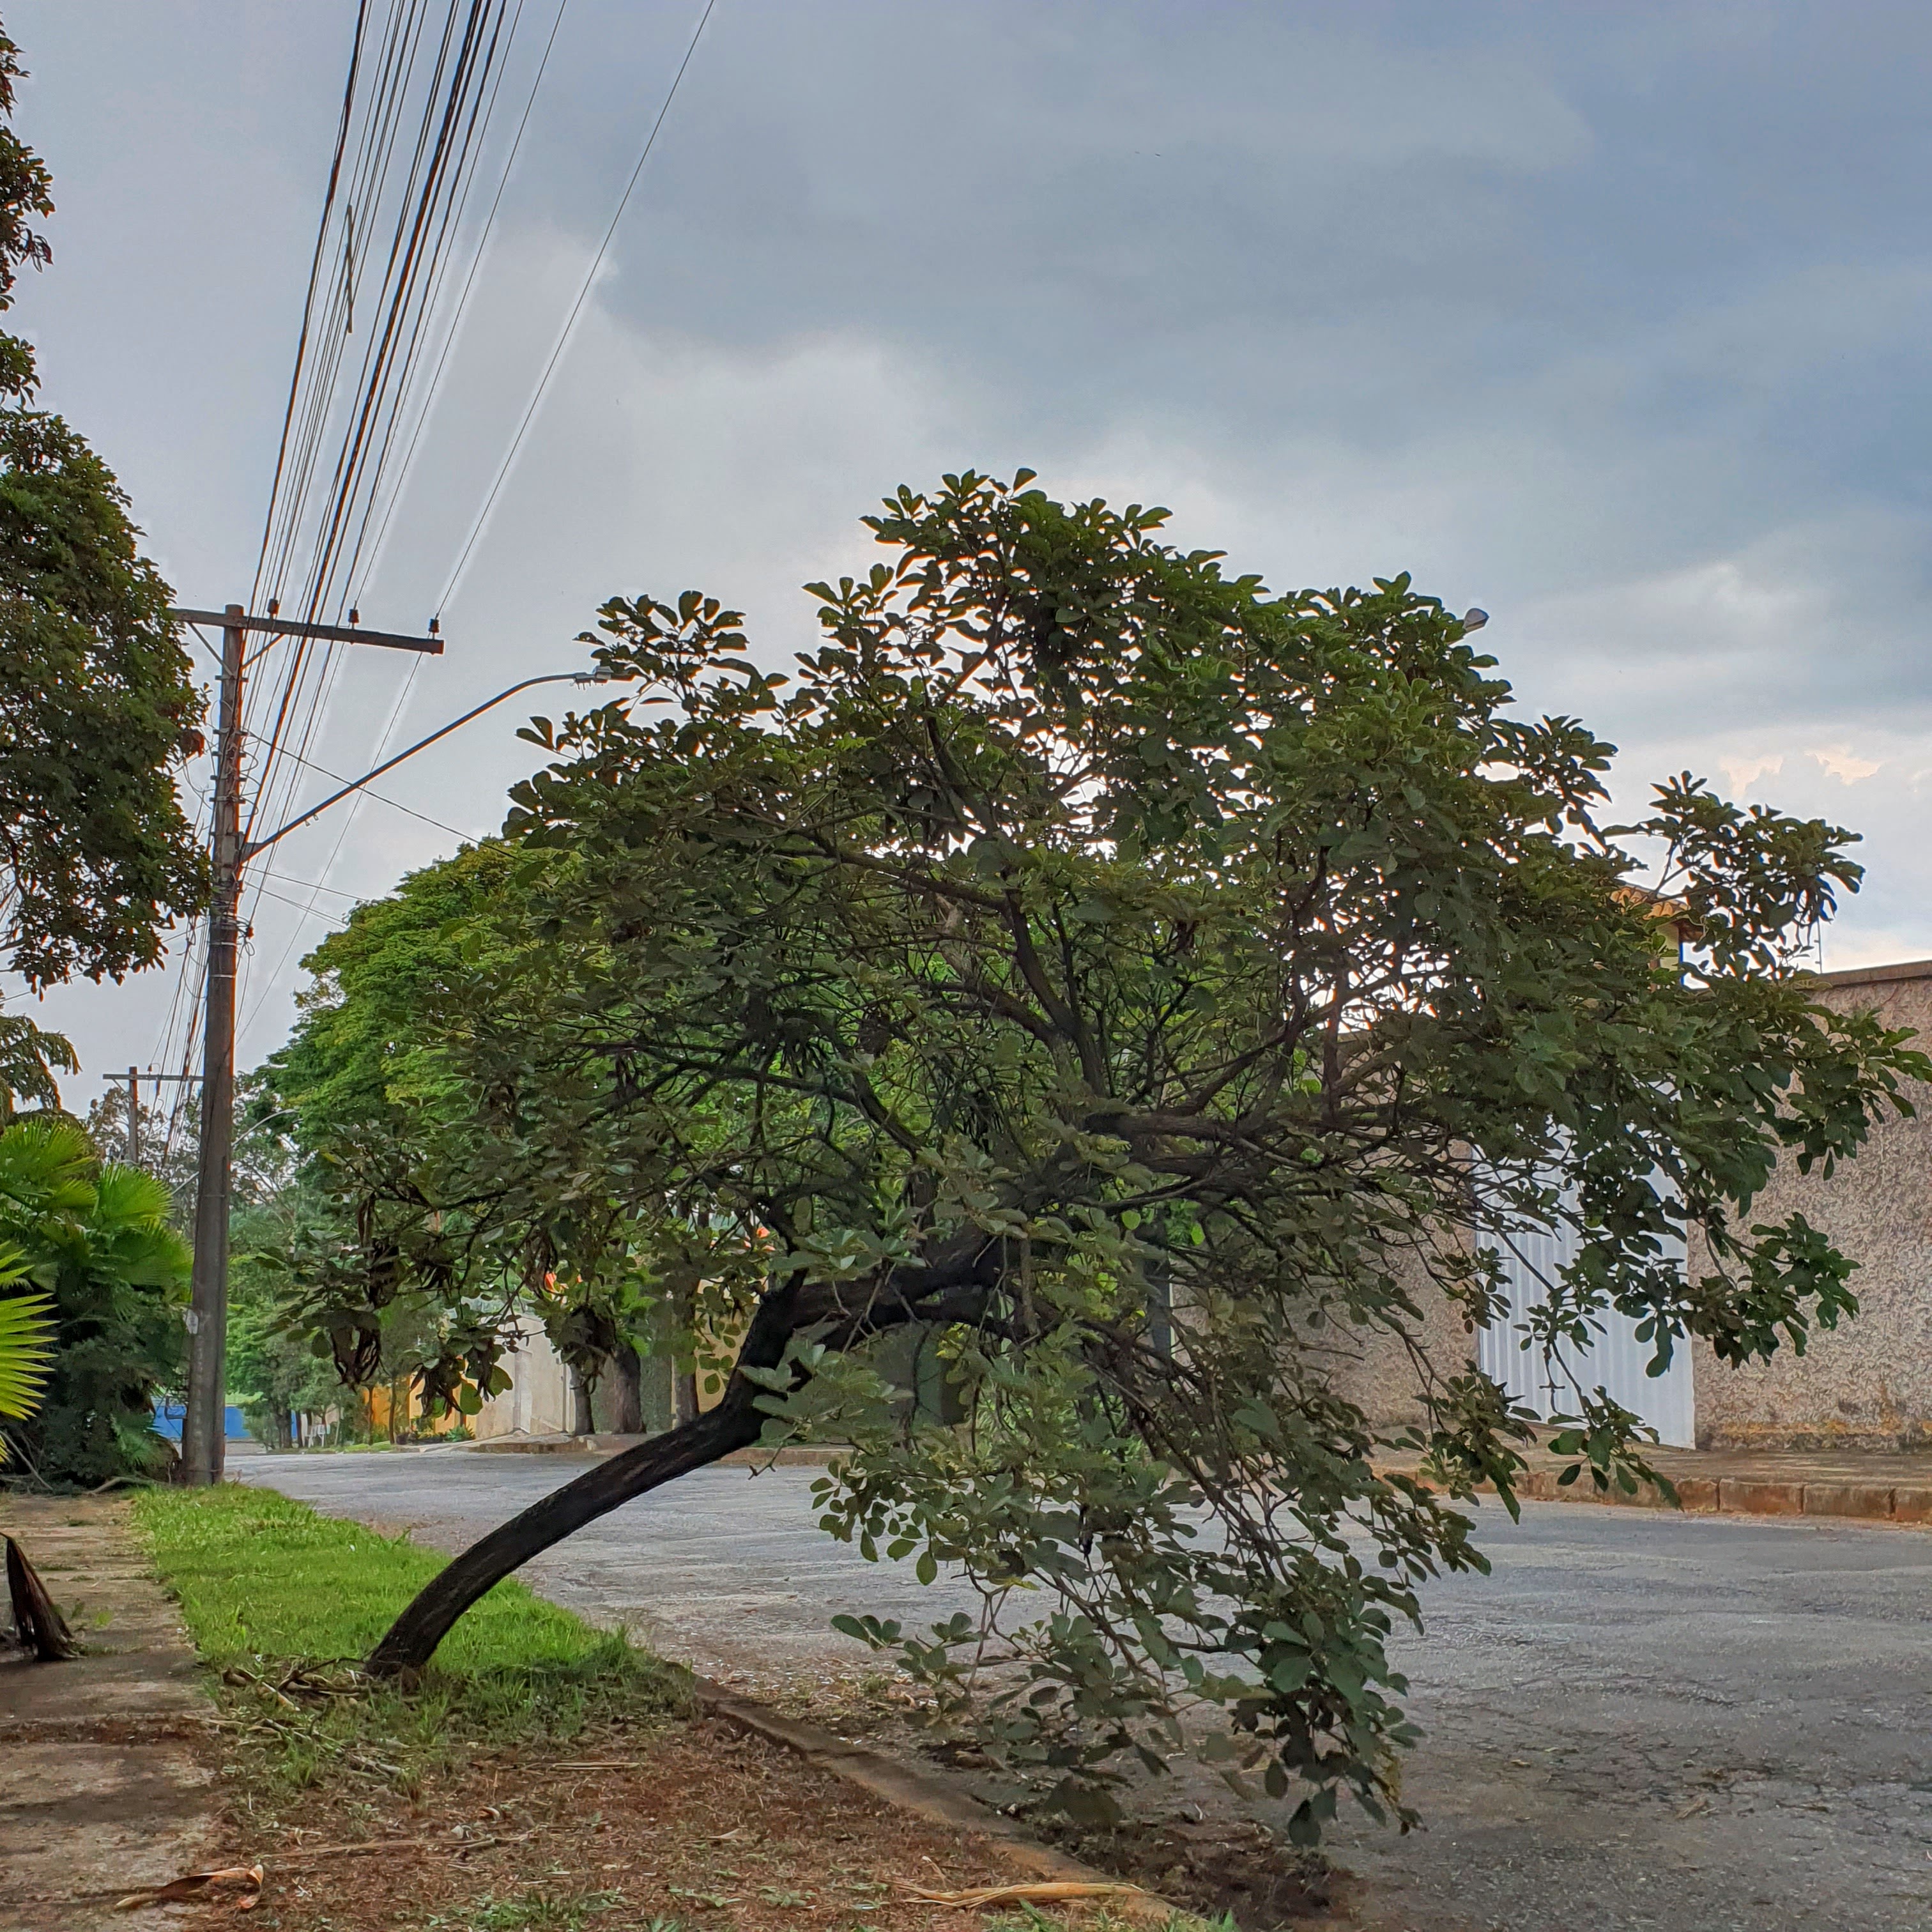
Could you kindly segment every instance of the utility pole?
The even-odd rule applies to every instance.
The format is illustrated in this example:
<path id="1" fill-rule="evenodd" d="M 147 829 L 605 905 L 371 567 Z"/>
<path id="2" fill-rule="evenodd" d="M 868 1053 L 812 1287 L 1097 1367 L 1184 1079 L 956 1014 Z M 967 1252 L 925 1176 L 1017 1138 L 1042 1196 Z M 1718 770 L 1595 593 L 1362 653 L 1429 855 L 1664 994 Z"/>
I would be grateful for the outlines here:
<path id="1" fill-rule="evenodd" d="M 206 968 L 202 1071 L 188 1369 L 182 1442 L 183 1473 L 190 1484 L 218 1483 L 224 1475 L 225 1436 L 225 1346 L 234 1050 L 234 998 L 240 883 L 242 703 L 245 638 L 242 605 L 230 604 L 224 612 L 212 830 L 212 886 Z"/>
<path id="2" fill-rule="evenodd" d="M 370 644 L 440 655 L 442 640 L 282 620 L 272 603 L 267 617 L 249 616 L 239 604 L 230 604 L 221 612 L 178 609 L 169 614 L 178 620 L 220 626 L 223 641 L 218 699 L 212 842 L 212 892 L 208 916 L 198 1169 L 182 1473 L 189 1484 L 218 1484 L 224 1476 L 227 1249 L 231 1187 L 235 1042 L 235 996 L 239 904 L 244 865 L 281 833 L 244 845 L 242 830 L 242 705 L 248 632 Z"/>
<path id="3" fill-rule="evenodd" d="M 198 1083 L 202 1076 L 197 1073 L 171 1073 L 152 1070 L 143 1071 L 136 1066 L 130 1066 L 126 1076 L 128 1096 L 128 1121 L 125 1138 L 125 1151 L 128 1166 L 139 1166 L 142 1150 L 141 1120 L 140 1095 L 140 1083 L 144 1080 L 158 1088 L 163 1082 Z"/>
<path id="4" fill-rule="evenodd" d="M 266 617 L 249 616 L 236 604 L 220 613 L 183 608 L 169 614 L 178 621 L 221 626 L 224 640 L 218 699 L 213 841 L 213 877 L 203 1027 L 204 1053 L 191 1298 L 188 1320 L 190 1341 L 182 1462 L 182 1480 L 193 1485 L 218 1483 L 225 1472 L 225 1356 L 228 1229 L 232 1180 L 236 969 L 242 874 L 248 862 L 291 832 L 419 752 L 506 699 L 536 685 L 568 681 L 581 686 L 609 682 L 608 672 L 557 673 L 527 678 L 495 694 L 258 838 L 244 838 L 242 829 L 242 700 L 247 633 L 254 632 L 441 654 L 445 646 L 434 622 L 426 638 L 280 619 L 272 601 Z"/>

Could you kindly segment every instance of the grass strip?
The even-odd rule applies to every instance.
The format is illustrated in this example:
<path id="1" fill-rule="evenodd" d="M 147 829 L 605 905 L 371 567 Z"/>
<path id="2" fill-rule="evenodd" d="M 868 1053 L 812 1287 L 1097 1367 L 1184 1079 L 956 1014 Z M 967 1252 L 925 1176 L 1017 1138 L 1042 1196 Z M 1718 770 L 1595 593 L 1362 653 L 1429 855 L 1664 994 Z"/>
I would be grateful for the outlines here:
<path id="1" fill-rule="evenodd" d="M 630 1644 L 622 1633 L 598 1630 L 512 1580 L 498 1584 L 457 1624 L 420 1680 L 406 1687 L 373 1684 L 354 1673 L 392 1621 L 447 1559 L 356 1522 L 327 1516 L 273 1491 L 227 1484 L 208 1490 L 145 1491 L 134 1500 L 133 1517 L 203 1660 L 224 1674 L 229 1714 L 274 1756 L 280 1778 L 307 1786 L 333 1773 L 374 1778 L 410 1790 L 466 1745 L 565 1742 L 611 1726 L 658 1721 L 687 1708 L 686 1673 Z"/>
<path id="2" fill-rule="evenodd" d="M 356 1522 L 325 1516 L 273 1490 L 226 1484 L 209 1490 L 149 1490 L 135 1497 L 133 1516 L 168 1587 L 177 1597 L 197 1649 L 217 1666 L 265 1657 L 356 1663 L 366 1655 L 416 1592 L 446 1565 L 447 1558 Z M 498 1584 L 458 1624 L 439 1651 L 436 1666 L 446 1673 L 464 1677 L 523 1670 L 569 1669 L 603 1648 L 608 1638 L 512 1580 Z"/>

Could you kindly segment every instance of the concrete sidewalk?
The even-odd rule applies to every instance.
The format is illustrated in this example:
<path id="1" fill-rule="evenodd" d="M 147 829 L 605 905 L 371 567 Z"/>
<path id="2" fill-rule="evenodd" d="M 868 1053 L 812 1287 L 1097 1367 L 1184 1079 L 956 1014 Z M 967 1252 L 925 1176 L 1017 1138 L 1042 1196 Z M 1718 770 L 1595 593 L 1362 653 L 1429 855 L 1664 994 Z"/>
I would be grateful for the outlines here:
<path id="1" fill-rule="evenodd" d="M 126 1502 L 83 1497 L 38 1498 L 0 1495 L 0 1526 L 20 1544 L 87 1653 L 71 1662 L 35 1663 L 10 1649 L 0 1660 L 0 1927 L 70 1932 L 162 1922 L 112 1913 L 113 1900 L 197 1868 L 210 1832 L 214 1801 L 211 1705 L 197 1683 L 198 1667 L 184 1630 L 128 1526 Z"/>

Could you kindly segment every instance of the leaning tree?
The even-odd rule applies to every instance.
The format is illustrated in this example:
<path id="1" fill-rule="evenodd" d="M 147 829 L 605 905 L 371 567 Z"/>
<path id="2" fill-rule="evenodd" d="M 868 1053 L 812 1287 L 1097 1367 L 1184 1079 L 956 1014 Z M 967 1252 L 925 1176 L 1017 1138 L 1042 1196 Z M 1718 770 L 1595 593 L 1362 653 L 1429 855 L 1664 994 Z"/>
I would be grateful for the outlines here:
<path id="1" fill-rule="evenodd" d="M 889 555 L 864 578 L 815 586 L 824 638 L 787 678 L 757 668 L 734 614 L 702 597 L 611 602 L 594 643 L 627 695 L 530 733 L 553 761 L 514 794 L 504 860 L 384 1036 L 409 1090 L 310 1141 L 339 1194 L 336 1250 L 313 1277 L 316 1322 L 351 1338 L 398 1295 L 442 1306 L 448 1344 L 424 1380 L 442 1399 L 490 1380 L 516 1294 L 627 1284 L 718 1388 L 715 1406 L 567 1484 L 453 1560 L 395 1622 L 373 1664 L 411 1670 L 492 1583 L 592 1519 L 736 1448 L 808 1430 L 854 1446 L 821 1486 L 825 1527 L 890 1556 L 963 1568 L 986 1606 L 919 1637 L 862 1620 L 951 1704 L 982 1688 L 982 1735 L 1071 1802 L 1183 1744 L 1253 1769 L 1310 1834 L 1345 1790 L 1385 1805 L 1405 1726 L 1384 1642 L 1436 1570 L 1483 1565 L 1456 1499 L 1487 1480 L 1508 1498 L 1530 1432 L 1498 1385 L 1421 1345 L 1430 1318 L 1497 1318 L 1499 1255 L 1527 1231 L 1568 1227 L 1578 1244 L 1526 1342 L 1557 1354 L 1620 1312 L 1665 1361 L 1694 1336 L 1732 1363 L 1792 1346 L 1852 1306 L 1847 1260 L 1800 1218 L 1766 1225 L 1750 1210 L 1775 1162 L 1845 1158 L 1928 1064 L 1874 1020 L 1823 1009 L 1797 969 L 1799 943 L 1858 878 L 1837 829 L 1727 806 L 1688 776 L 1661 786 L 1638 824 L 1601 823 L 1610 748 L 1568 718 L 1523 718 L 1456 617 L 1399 578 L 1361 590 L 1278 595 L 1162 541 L 1163 512 L 1052 502 L 1023 472 L 1010 486 L 968 473 L 866 520 Z M 1428 1480 L 1394 1472 L 1336 1366 L 1368 1346 L 1413 1358 Z M 1606 1480 L 1643 1473 L 1643 1431 L 1600 1390 L 1577 1389 L 1570 1450 Z M 953 1420 L 922 1422 L 880 1373 L 880 1338 L 910 1328 L 940 1363 Z M 1692 1229 L 1712 1261 L 1695 1276 L 1676 1258 Z"/>

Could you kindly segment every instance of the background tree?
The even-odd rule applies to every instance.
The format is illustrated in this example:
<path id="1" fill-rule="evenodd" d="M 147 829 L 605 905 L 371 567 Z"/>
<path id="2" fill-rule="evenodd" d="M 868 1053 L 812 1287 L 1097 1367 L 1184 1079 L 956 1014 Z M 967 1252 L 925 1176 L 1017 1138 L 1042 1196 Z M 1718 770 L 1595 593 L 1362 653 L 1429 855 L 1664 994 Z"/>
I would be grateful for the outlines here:
<path id="1" fill-rule="evenodd" d="M 1818 1006 L 1797 968 L 1801 945 L 1858 876 L 1834 827 L 1727 806 L 1688 776 L 1664 784 L 1634 826 L 1599 823 L 1610 749 L 1570 718 L 1522 719 L 1456 618 L 1408 583 L 1280 596 L 1162 541 L 1162 511 L 1053 502 L 1023 473 L 1011 487 L 969 473 L 867 520 L 889 556 L 864 578 L 813 586 L 825 637 L 790 681 L 753 666 L 736 614 L 698 595 L 608 604 L 598 656 L 640 694 L 528 733 L 554 761 L 513 795 L 499 887 L 446 929 L 404 1001 L 344 971 L 303 1035 L 376 1038 L 434 1107 L 302 1116 L 298 1135 L 338 1187 L 338 1254 L 316 1308 L 348 1327 L 406 1292 L 449 1310 L 451 1347 L 423 1379 L 440 1396 L 490 1361 L 498 1284 L 631 1274 L 719 1394 L 710 1412 L 567 1484 L 451 1563 L 383 1640 L 378 1668 L 418 1666 L 462 1610 L 505 1572 L 609 1508 L 758 1438 L 834 1429 L 857 1449 L 821 1486 L 825 1527 L 876 1553 L 963 1568 L 984 1607 L 922 1638 L 856 1623 L 976 1720 L 995 1754 L 1070 1807 L 1106 1809 L 1108 1781 L 1185 1745 L 1251 1769 L 1311 1834 L 1344 1788 L 1384 1807 L 1407 1730 L 1384 1641 L 1432 1571 L 1482 1565 L 1456 1498 L 1489 1478 L 1510 1500 L 1529 1424 L 1480 1372 L 1438 1373 L 1418 1336 L 1432 1306 L 1478 1326 L 1499 1314 L 1498 1252 L 1526 1229 L 1570 1228 L 1581 1252 L 1552 1288 L 1538 1340 L 1587 1339 L 1612 1309 L 1636 1318 L 1660 1363 L 1693 1334 L 1732 1362 L 1768 1354 L 1850 1310 L 1850 1261 L 1801 1220 L 1761 1225 L 1750 1209 L 1776 1162 L 1844 1159 L 1928 1062 L 1876 1022 Z M 1379 1438 L 1334 1378 L 1339 1357 L 1369 1343 L 1412 1350 L 1436 1487 L 1377 1468 Z M 880 1338 L 910 1328 L 939 1352 L 965 1424 L 922 1426 L 878 1371 Z M 1646 1470 L 1636 1418 L 1585 1389 L 1569 1448 L 1604 1480 Z M 1659 852 L 1690 944 L 1682 962 L 1664 945 L 1628 840 Z M 1688 1279 L 1673 1241 L 1694 1226 L 1713 1269 Z"/>
<path id="2" fill-rule="evenodd" d="M 63 1035 L 43 1029 L 23 1016 L 0 1013 L 0 1125 L 11 1120 L 20 1110 L 20 1102 L 30 1102 L 35 1110 L 57 1111 L 61 1104 L 56 1074 L 79 1071 L 79 1062 L 70 1042 Z"/>
<path id="3" fill-rule="evenodd" d="M 177 798 L 172 775 L 200 746 L 202 702 L 167 612 L 170 590 L 139 549 L 126 498 L 106 465 L 60 417 L 28 406 L 38 385 L 32 350 L 21 338 L 0 333 L 0 939 L 10 967 L 37 988 L 81 973 L 98 980 L 156 962 L 172 920 L 196 910 L 206 896 L 206 864 Z M 0 128 L 0 310 L 10 308 L 19 269 L 45 266 L 51 250 L 32 220 L 53 212 L 46 166 L 8 126 Z M 0 114 L 10 118 L 20 67 L 16 46 L 0 31 Z"/>
<path id="4" fill-rule="evenodd" d="M 513 1253 L 488 1246 L 419 1280 L 358 1205 L 377 1176 L 400 1172 L 424 1139 L 459 1131 L 474 1100 L 424 1017 L 499 922 L 513 926 L 527 891 L 530 858 L 491 840 L 410 876 L 390 898 L 360 908 L 304 962 L 314 977 L 294 1040 L 270 1060 L 265 1074 L 276 1102 L 289 1111 L 304 1145 L 319 1151 L 306 1181 L 314 1204 L 333 1197 L 339 1217 L 314 1213 L 290 1244 L 306 1288 L 308 1327 L 328 1342 L 342 1382 L 363 1388 L 404 1372 L 416 1374 L 436 1402 L 472 1413 L 506 1381 L 498 1358 L 520 1324 L 539 1324 L 582 1388 L 603 1387 L 614 1426 L 638 1426 L 638 1338 L 652 1311 L 637 1294 L 623 1244 L 593 1244 L 578 1220 L 534 1234 Z M 460 1205 L 439 1221 L 442 1241 L 458 1252 L 472 1224 Z M 603 1256 L 617 1264 L 600 1274 Z"/>

